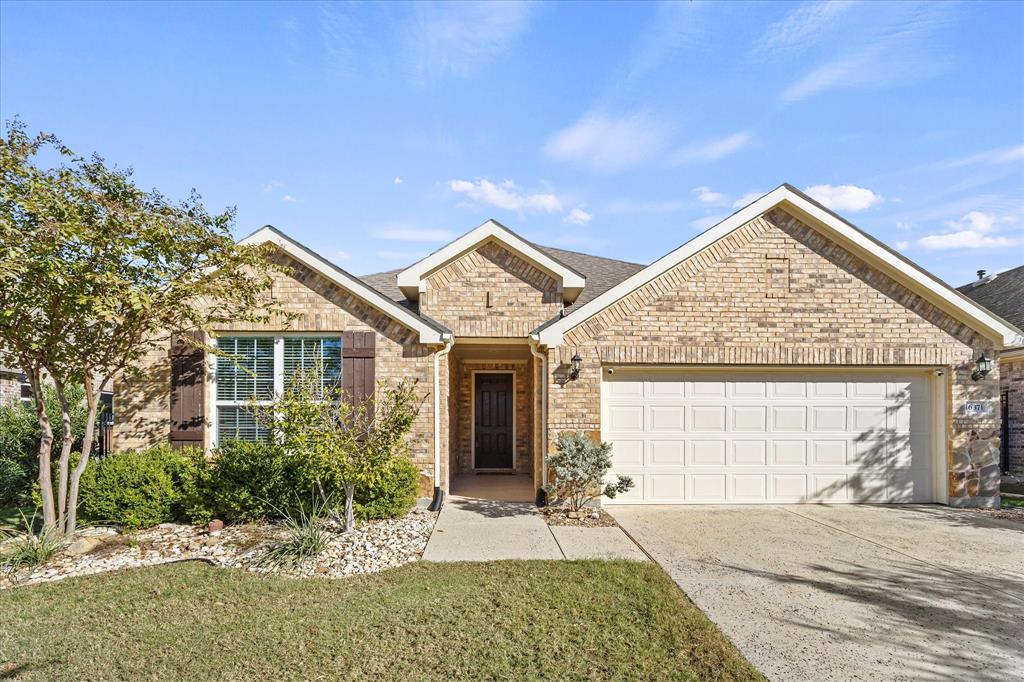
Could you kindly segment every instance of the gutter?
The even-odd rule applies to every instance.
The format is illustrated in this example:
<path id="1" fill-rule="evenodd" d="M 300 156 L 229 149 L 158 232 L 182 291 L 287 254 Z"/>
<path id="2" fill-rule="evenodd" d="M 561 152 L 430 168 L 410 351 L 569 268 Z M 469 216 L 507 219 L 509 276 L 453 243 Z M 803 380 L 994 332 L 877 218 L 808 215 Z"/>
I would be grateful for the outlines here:
<path id="1" fill-rule="evenodd" d="M 539 351 L 539 334 L 534 334 L 528 337 L 531 354 L 541 360 L 542 372 L 542 379 L 541 383 L 542 395 L 541 417 L 542 421 L 541 448 L 541 459 L 542 491 L 547 485 L 547 473 L 546 460 L 548 441 L 547 433 L 548 425 L 548 419 L 547 415 L 548 405 L 547 393 L 548 389 L 548 360 L 547 355 Z M 542 497 L 538 492 L 538 498 Z"/>
<path id="2" fill-rule="evenodd" d="M 443 348 L 435 352 L 433 357 L 434 433 L 434 479 L 435 483 L 433 498 L 429 507 L 430 511 L 440 511 L 444 502 L 444 493 L 441 483 L 441 460 L 440 379 L 439 375 L 440 367 L 440 358 L 447 355 L 451 351 L 454 344 L 454 338 L 452 334 L 442 334 Z"/>

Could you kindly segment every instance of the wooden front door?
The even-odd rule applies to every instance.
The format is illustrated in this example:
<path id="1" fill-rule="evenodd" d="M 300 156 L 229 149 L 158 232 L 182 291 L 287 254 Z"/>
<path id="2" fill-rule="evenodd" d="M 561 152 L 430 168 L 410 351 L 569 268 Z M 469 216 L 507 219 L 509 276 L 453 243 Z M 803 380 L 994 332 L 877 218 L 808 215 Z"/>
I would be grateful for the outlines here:
<path id="1" fill-rule="evenodd" d="M 474 380 L 474 469 L 512 469 L 514 436 L 513 425 L 513 373 L 475 373 Z"/>

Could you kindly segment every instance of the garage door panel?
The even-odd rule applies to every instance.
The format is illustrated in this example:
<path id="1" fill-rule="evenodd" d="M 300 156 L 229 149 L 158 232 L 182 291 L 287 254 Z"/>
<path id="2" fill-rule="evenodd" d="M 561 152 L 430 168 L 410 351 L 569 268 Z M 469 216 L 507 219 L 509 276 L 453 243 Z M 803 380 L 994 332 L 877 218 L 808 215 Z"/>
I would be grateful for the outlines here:
<path id="1" fill-rule="evenodd" d="M 930 383 L 924 375 L 858 377 L 853 373 L 814 376 L 802 371 L 724 372 L 722 380 L 708 372 L 618 370 L 606 378 L 602 398 L 602 437 L 613 443 L 613 472 L 633 476 L 636 487 L 608 503 L 731 503 L 832 501 L 839 502 L 932 502 L 931 423 Z"/>

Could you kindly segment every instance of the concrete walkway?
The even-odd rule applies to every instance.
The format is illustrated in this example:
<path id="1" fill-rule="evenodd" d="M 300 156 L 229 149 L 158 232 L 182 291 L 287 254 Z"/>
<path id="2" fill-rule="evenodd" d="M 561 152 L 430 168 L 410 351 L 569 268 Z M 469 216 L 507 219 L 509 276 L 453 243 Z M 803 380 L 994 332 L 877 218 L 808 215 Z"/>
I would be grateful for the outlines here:
<path id="1" fill-rule="evenodd" d="M 519 559 L 571 560 L 589 558 L 647 560 L 646 556 L 618 527 L 602 528 L 563 527 L 549 526 L 532 501 L 532 483 L 525 488 L 520 477 L 511 476 L 461 478 L 452 484 L 453 493 L 444 505 L 422 557 L 426 561 L 485 561 Z"/>
<path id="2" fill-rule="evenodd" d="M 701 506 L 655 507 L 614 507 L 612 514 L 755 665 L 774 682 L 816 680 L 964 680 L 992 682 L 1024 679 L 1024 524 L 993 519 L 974 512 L 924 505 L 839 505 L 765 506 L 753 507 Z"/>

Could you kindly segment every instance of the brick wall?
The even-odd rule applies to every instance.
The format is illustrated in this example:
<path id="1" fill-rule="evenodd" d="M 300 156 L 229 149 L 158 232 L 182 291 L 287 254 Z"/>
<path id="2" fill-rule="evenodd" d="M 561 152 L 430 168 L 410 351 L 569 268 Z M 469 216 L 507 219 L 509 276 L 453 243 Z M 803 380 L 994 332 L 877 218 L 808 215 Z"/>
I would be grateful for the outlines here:
<path id="1" fill-rule="evenodd" d="M 276 273 L 272 291 L 273 300 L 286 311 L 298 315 L 285 326 L 283 319 L 260 324 L 240 323 L 221 327 L 220 333 L 270 332 L 274 331 L 339 333 L 351 330 L 376 331 L 376 378 L 393 384 L 401 379 L 416 380 L 423 402 L 409 438 L 412 459 L 421 472 L 421 492 L 427 494 L 433 487 L 433 375 L 431 348 L 418 343 L 416 333 L 353 296 L 345 290 L 279 252 L 275 259 L 289 274 Z M 169 374 L 166 345 L 147 355 L 142 376 L 119 386 L 115 442 L 119 449 L 146 447 L 169 438 Z M 208 399 L 207 412 L 211 419 L 213 415 Z M 442 450 L 448 447 L 443 441 Z"/>
<path id="2" fill-rule="evenodd" d="M 1024 358 L 1018 358 L 1011 361 L 1003 360 L 999 363 L 1000 381 L 1000 391 L 1007 393 L 1008 405 L 1008 432 L 1009 468 L 1010 472 L 1018 476 L 1024 476 Z"/>
<path id="3" fill-rule="evenodd" d="M 18 380 L 18 375 L 4 372 L 0 372 L 0 405 L 4 405 L 8 403 L 20 400 L 20 383 Z"/>
<path id="4" fill-rule="evenodd" d="M 951 408 L 950 493 L 953 503 L 981 504 L 998 493 L 997 459 L 999 433 L 997 372 L 976 383 L 970 377 L 977 350 L 991 351 L 992 343 L 778 208 L 754 220 L 680 264 L 566 334 L 566 345 L 549 351 L 550 397 L 550 439 L 567 430 L 599 430 L 601 363 L 792 365 L 946 365 Z M 992 406 L 989 416 L 967 417 L 962 408 L 967 399 L 988 401 Z M 583 371 L 577 381 L 566 382 L 569 359 L 577 351 L 583 359 Z"/>
<path id="5" fill-rule="evenodd" d="M 562 306 L 562 288 L 559 281 L 495 242 L 488 242 L 448 264 L 426 278 L 426 292 L 420 296 L 420 312 L 443 323 L 454 331 L 456 336 L 489 337 L 524 337 L 541 324 L 558 315 Z"/>

